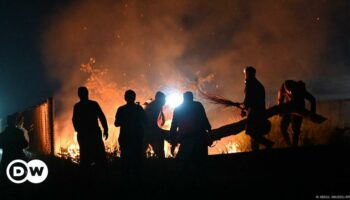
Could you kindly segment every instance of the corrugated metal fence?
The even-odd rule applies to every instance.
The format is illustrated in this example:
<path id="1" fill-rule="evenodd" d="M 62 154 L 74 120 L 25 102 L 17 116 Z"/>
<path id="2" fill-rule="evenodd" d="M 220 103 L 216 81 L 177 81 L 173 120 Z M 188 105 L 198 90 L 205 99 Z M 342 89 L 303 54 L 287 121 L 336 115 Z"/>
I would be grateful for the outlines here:
<path id="1" fill-rule="evenodd" d="M 34 106 L 29 108 L 22 112 L 15 114 L 23 116 L 24 122 L 23 127 L 28 130 L 29 142 L 29 147 L 27 150 L 32 153 L 38 154 L 49 155 L 53 155 L 54 153 L 54 104 L 52 98 L 49 98 L 44 101 Z M 0 130 L 6 127 L 5 119 L 0 119 Z"/>

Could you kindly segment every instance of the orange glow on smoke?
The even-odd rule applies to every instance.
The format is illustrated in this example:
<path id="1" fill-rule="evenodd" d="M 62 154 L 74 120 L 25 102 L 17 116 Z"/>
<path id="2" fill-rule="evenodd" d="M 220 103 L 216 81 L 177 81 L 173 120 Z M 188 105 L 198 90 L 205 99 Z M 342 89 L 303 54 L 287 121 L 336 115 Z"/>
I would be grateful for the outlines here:
<path id="1" fill-rule="evenodd" d="M 110 153 L 119 152 L 118 139 L 120 129 L 114 126 L 114 120 L 116 111 L 118 107 L 125 104 L 124 97 L 124 92 L 130 88 L 136 91 L 137 95 L 137 101 L 142 105 L 154 97 L 155 90 L 147 87 L 147 85 L 134 81 L 130 81 L 133 83 L 128 87 L 120 87 L 114 82 L 107 79 L 108 71 L 96 68 L 94 66 L 96 62 L 94 58 L 91 58 L 87 64 L 81 64 L 81 72 L 89 75 L 84 84 L 89 90 L 89 95 L 90 99 L 97 101 L 100 105 L 107 119 L 109 130 L 109 136 L 108 140 L 104 141 L 106 151 Z M 79 146 L 76 137 L 77 133 L 74 131 L 71 120 L 74 103 L 78 102 L 78 97 L 73 97 L 75 98 L 71 105 L 64 108 L 66 108 L 56 119 L 55 129 L 56 137 L 55 155 L 63 157 L 68 157 L 75 162 L 78 162 L 79 154 Z M 166 121 L 164 125 L 161 128 L 166 130 L 170 130 L 172 119 L 172 114 L 175 107 L 179 105 L 182 101 L 181 93 L 189 89 L 178 86 L 163 92 L 168 95 L 167 102 L 163 110 L 165 115 Z M 209 154 L 228 153 L 238 152 L 239 150 L 237 145 L 231 141 L 224 141 L 224 143 L 213 148 L 209 148 Z M 171 145 L 165 141 L 164 144 L 164 148 L 166 157 L 175 157 L 170 152 Z M 213 75 L 200 79 L 200 81 L 207 81 L 213 79 Z M 147 155 L 152 156 L 153 154 L 151 145 L 147 152 Z M 225 123 L 225 121 L 221 121 L 221 125 Z M 178 150 L 178 148 L 176 148 L 175 155 Z M 141 98 L 145 96 L 148 98 Z"/>

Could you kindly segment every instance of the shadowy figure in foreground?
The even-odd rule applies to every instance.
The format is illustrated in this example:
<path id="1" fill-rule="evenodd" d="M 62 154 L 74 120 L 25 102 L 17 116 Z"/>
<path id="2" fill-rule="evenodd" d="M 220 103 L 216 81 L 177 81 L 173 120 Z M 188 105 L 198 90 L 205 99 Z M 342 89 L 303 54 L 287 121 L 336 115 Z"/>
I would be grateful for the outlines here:
<path id="1" fill-rule="evenodd" d="M 127 104 L 122 106 L 118 108 L 115 119 L 115 126 L 120 128 L 120 134 L 118 140 L 120 147 L 121 152 L 123 183 L 131 188 L 128 189 L 135 189 L 140 182 L 140 168 L 142 157 L 142 149 L 144 133 L 144 128 L 147 122 L 146 113 L 140 105 L 135 103 L 136 96 L 135 92 L 131 90 L 127 90 L 124 97 Z"/>
<path id="2" fill-rule="evenodd" d="M 316 114 L 316 101 L 313 95 L 306 90 L 305 83 L 301 81 L 286 80 L 282 85 L 278 93 L 278 105 L 285 104 L 291 106 L 293 109 L 298 110 L 305 109 L 305 99 L 309 101 L 311 106 L 311 112 Z M 297 146 L 299 141 L 301 125 L 302 125 L 303 117 L 299 115 L 292 114 L 291 112 L 287 114 L 281 115 L 282 118 L 280 126 L 282 135 L 287 145 Z M 288 128 L 291 123 L 292 129 L 293 137 L 292 143 L 291 143 L 288 131 Z"/>
<path id="3" fill-rule="evenodd" d="M 251 147 L 253 151 L 259 150 L 259 144 L 263 145 L 267 148 L 271 148 L 274 143 L 263 136 L 268 131 L 264 131 L 271 126 L 271 125 L 266 116 L 265 97 L 265 90 L 263 85 L 256 78 L 256 72 L 255 68 L 249 66 L 244 69 L 245 79 L 245 98 L 243 104 L 244 108 L 241 113 L 242 117 L 247 116 L 246 127 L 246 132 L 251 138 Z"/>
<path id="4" fill-rule="evenodd" d="M 163 111 L 163 105 L 164 107 L 166 101 L 166 97 L 164 93 L 158 91 L 155 96 L 155 100 L 146 105 L 145 111 L 146 113 L 148 122 L 147 125 L 144 138 L 143 152 L 146 157 L 146 151 L 148 147 L 148 145 L 151 145 L 156 156 L 156 157 L 161 159 L 165 158 L 164 146 L 164 142 L 165 138 L 166 135 L 164 130 L 160 128 L 158 124 L 164 125 L 165 121 L 165 117 Z"/>
<path id="5" fill-rule="evenodd" d="M 1 177 L 0 182 L 6 180 L 6 168 L 9 163 L 14 160 L 19 159 L 23 160 L 27 159 L 23 151 L 28 145 L 28 141 L 25 138 L 23 130 L 17 127 L 17 120 L 18 114 L 13 114 L 15 115 L 8 116 L 7 119 L 7 126 L 5 130 L 1 133 L 0 134 L 0 147 L 3 151 L 1 163 L 1 168 L 0 172 L 1 174 L 0 179 Z"/>
<path id="6" fill-rule="evenodd" d="M 78 90 L 78 94 L 80 101 L 75 104 L 74 108 L 72 121 L 73 121 L 74 128 L 77 133 L 77 139 L 79 144 L 80 150 L 80 164 L 83 177 L 89 179 L 86 181 L 104 181 L 107 177 L 107 163 L 104 144 L 102 138 L 102 132 L 99 126 L 98 120 L 100 120 L 103 127 L 103 135 L 106 140 L 108 137 L 108 127 L 106 119 L 104 114 L 98 103 L 89 99 L 89 93 L 87 87 L 80 87 Z"/>
<path id="7" fill-rule="evenodd" d="M 174 110 L 172 123 L 170 133 L 171 135 L 175 135 L 176 142 L 181 144 L 178 152 L 176 156 L 179 166 L 178 165 L 179 175 L 179 182 L 190 187 L 194 184 L 203 184 L 202 180 L 205 162 L 208 154 L 207 141 L 207 135 L 211 130 L 211 126 L 206 115 L 205 109 L 201 103 L 193 100 L 193 92 L 186 92 L 183 96 L 183 103 Z M 186 179 L 188 182 L 183 183 Z"/>

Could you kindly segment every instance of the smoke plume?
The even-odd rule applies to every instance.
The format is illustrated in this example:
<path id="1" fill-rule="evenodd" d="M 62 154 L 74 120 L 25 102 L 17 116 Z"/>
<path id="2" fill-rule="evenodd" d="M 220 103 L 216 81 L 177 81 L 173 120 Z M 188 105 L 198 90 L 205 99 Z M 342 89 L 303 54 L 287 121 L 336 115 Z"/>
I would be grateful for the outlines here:
<path id="1" fill-rule="evenodd" d="M 49 74 L 61 82 L 61 88 L 57 93 L 56 99 L 59 106 L 57 117 L 57 122 L 64 122 L 57 125 L 57 134 L 72 133 L 71 117 L 73 104 L 77 101 L 76 90 L 80 85 L 88 85 L 92 92 L 92 98 L 101 102 L 103 109 L 107 114 L 110 125 L 117 107 L 123 104 L 122 96 L 125 89 L 131 88 L 136 91 L 138 101 L 142 102 L 153 97 L 156 91 L 161 90 L 168 94 L 175 90 L 191 90 L 195 80 L 200 80 L 203 89 L 237 101 L 242 101 L 244 82 L 242 74 L 243 67 L 249 65 L 256 67 L 258 77 L 265 86 L 269 103 L 274 104 L 278 88 L 285 79 L 305 80 L 310 91 L 318 92 L 323 95 L 339 86 L 349 85 L 345 75 L 345 67 L 335 70 L 325 62 L 325 56 L 329 53 L 330 31 L 332 22 L 330 16 L 345 3 L 331 1 L 284 1 L 266 0 L 262 1 L 228 0 L 213 1 L 209 0 L 194 1 L 180 0 L 147 0 L 143 1 L 131 0 L 103 0 L 99 1 L 73 1 L 50 17 L 50 25 L 42 38 L 43 53 Z M 221 110 L 216 106 L 205 104 L 210 119 L 214 127 L 230 123 L 238 118 L 233 110 Z M 319 78 L 325 75 L 329 76 L 333 83 L 328 89 L 321 89 Z M 82 65 L 93 65 L 93 71 L 82 70 Z M 334 78 L 339 74 L 344 74 L 340 77 Z"/>

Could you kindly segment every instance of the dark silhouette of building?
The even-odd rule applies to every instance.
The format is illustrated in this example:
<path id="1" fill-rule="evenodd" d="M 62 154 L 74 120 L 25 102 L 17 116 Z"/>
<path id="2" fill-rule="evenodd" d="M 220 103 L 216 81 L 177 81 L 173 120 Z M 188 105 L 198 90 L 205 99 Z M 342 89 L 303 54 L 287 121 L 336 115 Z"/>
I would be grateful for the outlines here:
<path id="1" fill-rule="evenodd" d="M 145 132 L 143 150 L 144 155 L 146 155 L 145 153 L 146 149 L 147 151 L 148 145 L 151 145 L 155 154 L 156 158 L 165 158 L 164 145 L 165 136 L 166 136 L 165 132 L 163 129 L 159 128 L 159 124 L 164 125 L 165 121 L 165 117 L 163 111 L 163 105 L 164 107 L 166 101 L 166 97 L 164 93 L 160 92 L 157 92 L 155 96 L 155 100 L 146 105 L 146 106 L 145 110 L 148 121 L 147 126 Z"/>
<path id="2" fill-rule="evenodd" d="M 306 90 L 305 83 L 301 81 L 286 80 L 282 85 L 278 93 L 278 105 L 285 104 L 289 106 L 294 110 L 300 110 L 305 109 L 305 99 L 309 101 L 311 106 L 310 110 L 312 113 L 316 113 L 316 101 L 313 95 Z M 281 125 L 280 126 L 282 135 L 284 139 L 288 145 L 297 146 L 299 141 L 300 133 L 301 126 L 303 121 L 303 117 L 299 115 L 290 113 L 282 115 Z M 292 143 L 291 143 L 288 131 L 288 128 L 291 123 L 293 136 Z"/>
<path id="3" fill-rule="evenodd" d="M 266 129 L 271 126 L 270 122 L 267 119 L 266 115 L 265 96 L 265 90 L 263 85 L 256 78 L 256 71 L 254 67 L 249 66 L 244 69 L 245 79 L 245 98 L 243 103 L 244 109 L 242 112 L 242 116 L 247 115 L 246 128 L 246 132 L 251 138 L 251 147 L 253 151 L 259 150 L 259 143 L 269 148 L 273 146 L 273 142 L 265 138 L 263 134 L 266 134 Z"/>
<path id="4" fill-rule="evenodd" d="M 28 145 L 28 141 L 25 138 L 23 130 L 17 127 L 17 120 L 18 116 L 19 115 L 16 114 L 9 116 L 7 118 L 7 126 L 4 131 L 0 134 L 0 147 L 3 151 L 1 163 L 1 172 L 0 170 L 1 176 L 1 180 L 7 180 L 5 179 L 6 169 L 7 165 L 12 161 L 18 159 L 24 160 L 27 158 L 26 157 L 23 151 Z"/>
<path id="5" fill-rule="evenodd" d="M 105 175 L 106 171 L 107 163 L 104 144 L 102 138 L 102 132 L 100 127 L 98 121 L 100 121 L 103 127 L 103 134 L 106 140 L 108 137 L 108 127 L 106 119 L 104 114 L 98 103 L 89 99 L 89 95 L 87 87 L 80 87 L 78 90 L 78 94 L 80 101 L 75 104 L 74 108 L 72 121 L 73 121 L 74 128 L 77 133 L 77 139 L 79 144 L 80 150 L 80 165 L 83 169 L 84 175 L 93 176 L 99 174 L 101 177 L 94 177 L 100 179 Z"/>
<path id="6" fill-rule="evenodd" d="M 121 152 L 122 168 L 122 172 L 124 179 L 125 184 L 130 184 L 134 185 L 139 183 L 140 170 L 140 166 L 142 158 L 142 147 L 143 143 L 144 131 L 147 121 L 146 113 L 140 105 L 135 103 L 136 93 L 131 90 L 127 90 L 124 97 L 127 103 L 124 105 L 118 108 L 115 119 L 115 126 L 120 128 L 120 134 L 118 139 Z"/>
<path id="7" fill-rule="evenodd" d="M 211 126 L 205 112 L 203 105 L 199 102 L 193 100 L 193 92 L 186 92 L 183 96 L 183 103 L 174 110 L 170 133 L 171 135 L 175 135 L 176 142 L 180 144 L 179 150 L 176 156 L 179 165 L 178 169 L 183 178 L 186 177 L 193 177 L 192 181 L 195 181 L 194 184 L 201 183 L 202 180 L 205 162 L 208 154 L 207 139 L 207 135 L 211 130 Z M 192 184 L 191 182 L 186 184 Z M 181 179 L 181 175 L 179 178 Z"/>

